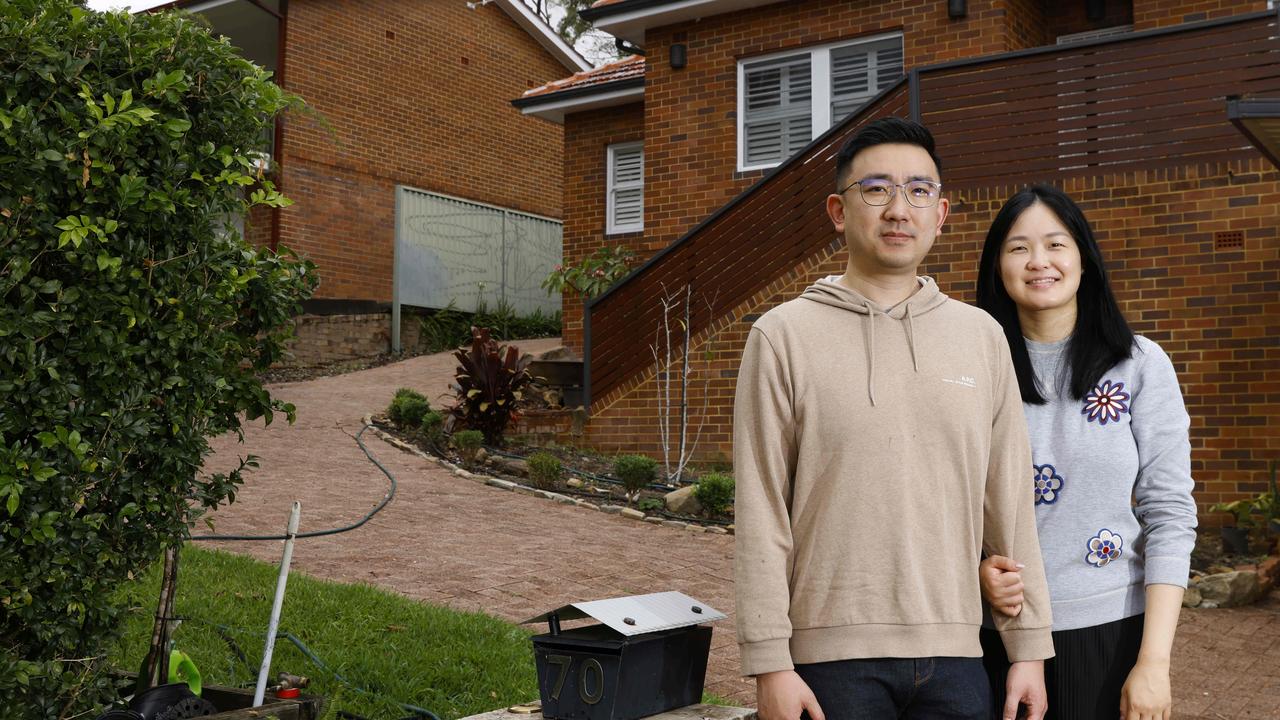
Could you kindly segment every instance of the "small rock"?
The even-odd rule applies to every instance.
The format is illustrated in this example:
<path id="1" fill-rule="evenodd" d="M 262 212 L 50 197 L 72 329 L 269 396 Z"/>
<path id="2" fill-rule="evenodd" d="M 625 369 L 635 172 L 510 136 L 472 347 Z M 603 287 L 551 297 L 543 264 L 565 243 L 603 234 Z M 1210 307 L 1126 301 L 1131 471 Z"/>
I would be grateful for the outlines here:
<path id="1" fill-rule="evenodd" d="M 475 456 L 475 461 L 481 463 L 486 462 L 489 456 L 487 452 L 484 448 L 481 448 L 476 451 Z"/>
<path id="2" fill-rule="evenodd" d="M 535 488 L 516 483 L 513 483 L 513 490 L 519 493 L 536 496 L 540 491 Z"/>
<path id="3" fill-rule="evenodd" d="M 684 515 L 695 515 L 701 511 L 701 505 L 694 496 L 695 486 L 690 485 L 665 494 L 664 499 L 667 508 L 672 512 Z"/>
<path id="4" fill-rule="evenodd" d="M 1261 581 L 1264 586 L 1268 588 L 1274 587 L 1280 583 L 1280 557 L 1273 557 L 1267 559 L 1260 564 L 1258 569 Z"/>
<path id="5" fill-rule="evenodd" d="M 661 524 L 667 527 L 678 528 L 684 528 L 688 527 L 688 523 L 680 521 L 672 520 L 663 520 Z"/>
<path id="6" fill-rule="evenodd" d="M 1183 607 L 1194 608 L 1198 606 L 1201 602 L 1202 597 L 1199 590 L 1196 586 L 1192 585 L 1187 588 L 1184 594 L 1182 605 Z"/>
<path id="7" fill-rule="evenodd" d="M 600 510 L 599 506 L 589 502 L 579 499 L 574 499 L 573 503 L 574 505 L 592 510 Z"/>
<path id="8" fill-rule="evenodd" d="M 705 532 L 713 534 L 728 534 L 729 531 L 722 527 L 713 526 L 709 526 L 705 528 Z"/>
<path id="9" fill-rule="evenodd" d="M 706 527 L 697 524 L 691 523 L 687 524 L 685 529 L 693 533 L 702 533 L 706 531 Z"/>
<path id="10" fill-rule="evenodd" d="M 454 474 L 459 477 L 466 478 L 471 478 L 475 476 L 466 470 L 459 468 L 454 470 Z"/>
<path id="11" fill-rule="evenodd" d="M 1226 565 L 1219 564 L 1210 566 L 1207 570 L 1206 575 L 1212 575 L 1229 573 L 1234 571 L 1234 568 Z"/>
<path id="12" fill-rule="evenodd" d="M 580 479 L 571 477 L 566 481 L 566 485 L 571 488 L 575 488 L 576 489 L 584 487 L 584 482 Z"/>
<path id="13" fill-rule="evenodd" d="M 1202 578 L 1196 587 L 1202 597 L 1200 607 L 1208 607 L 1208 603 L 1213 603 L 1213 607 L 1231 607 L 1250 604 L 1259 598 L 1262 593 L 1258 573 L 1249 571 L 1232 571 L 1209 575 Z"/>
<path id="14" fill-rule="evenodd" d="M 633 508 L 621 508 L 620 513 L 623 516 L 631 519 L 640 520 L 644 520 L 646 515 L 642 512 Z"/>
<path id="15" fill-rule="evenodd" d="M 516 483 L 502 479 L 489 477 L 485 479 L 485 484 L 491 486 L 507 490 L 512 490 L 516 487 Z"/>
<path id="16" fill-rule="evenodd" d="M 646 516 L 644 519 L 645 522 L 653 524 L 660 524 L 664 521 L 661 517 L 655 516 Z"/>
<path id="17" fill-rule="evenodd" d="M 493 456 L 493 466 L 504 473 L 521 477 L 526 477 L 528 473 L 527 463 L 523 459 L 508 458 L 497 456 Z"/>
<path id="18" fill-rule="evenodd" d="M 622 512 L 624 508 L 620 506 L 607 504 L 599 506 L 599 509 L 604 512 L 611 514 L 618 514 Z"/>

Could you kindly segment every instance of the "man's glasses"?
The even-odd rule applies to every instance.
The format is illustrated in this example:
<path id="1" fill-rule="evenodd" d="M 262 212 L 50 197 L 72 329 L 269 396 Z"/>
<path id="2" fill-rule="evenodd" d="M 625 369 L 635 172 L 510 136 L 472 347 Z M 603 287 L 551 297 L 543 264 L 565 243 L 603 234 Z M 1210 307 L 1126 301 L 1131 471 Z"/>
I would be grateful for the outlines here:
<path id="1" fill-rule="evenodd" d="M 914 207 L 923 209 L 936 206 L 940 197 L 941 183 L 924 180 L 913 180 L 906 183 L 898 184 L 885 179 L 871 178 L 849 183 L 840 194 L 857 185 L 862 199 L 869 206 L 884 206 L 891 202 L 896 191 L 901 188 L 907 203 Z"/>

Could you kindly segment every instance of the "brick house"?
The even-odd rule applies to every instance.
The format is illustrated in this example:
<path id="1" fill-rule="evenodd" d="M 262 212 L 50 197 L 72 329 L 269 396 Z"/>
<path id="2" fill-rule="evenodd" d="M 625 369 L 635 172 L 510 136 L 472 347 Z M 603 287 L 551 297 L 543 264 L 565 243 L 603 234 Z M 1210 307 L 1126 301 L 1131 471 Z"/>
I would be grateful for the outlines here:
<path id="1" fill-rule="evenodd" d="M 528 87 L 591 66 L 552 30 L 540 0 L 431 0 L 182 0 L 163 7 L 181 7 L 198 13 L 250 58 L 273 72 L 281 86 L 301 96 L 316 113 L 294 113 L 278 124 L 273 146 L 279 188 L 296 203 L 280 211 L 256 209 L 247 222 L 246 235 L 257 244 L 286 246 L 316 261 L 322 282 L 300 321 L 294 352 L 301 364 L 387 352 L 389 344 L 396 186 L 404 186 L 559 220 L 562 213 L 562 126 L 517 112 L 507 101 Z"/>
<path id="2" fill-rule="evenodd" d="M 753 319 L 822 276 L 843 272 L 845 254 L 822 209 L 839 146 L 861 123 L 888 114 L 920 118 L 937 136 L 951 215 L 923 269 L 952 297 L 973 301 L 977 260 L 986 228 L 1004 199 L 1027 182 L 1054 182 L 1080 202 L 1098 231 L 1119 298 L 1135 330 L 1161 343 L 1176 364 L 1190 411 L 1197 499 L 1201 506 L 1265 489 L 1266 460 L 1280 456 L 1280 180 L 1277 163 L 1280 58 L 1276 12 L 1266 0 L 894 0 L 878 3 L 825 0 L 600 0 L 585 14 L 601 29 L 638 46 L 644 54 L 527 91 L 512 103 L 524 112 L 562 123 L 565 129 L 564 261 L 571 264 L 605 245 L 629 245 L 645 262 L 590 304 L 565 296 L 565 343 L 584 354 L 589 414 L 584 441 L 598 448 L 658 453 L 658 395 L 662 377 L 650 351 L 664 290 L 689 285 L 704 299 L 693 304 L 691 362 L 703 380 L 692 383 L 691 425 L 703 428 L 697 457 L 707 461 L 730 456 L 733 394 L 741 348 Z"/>

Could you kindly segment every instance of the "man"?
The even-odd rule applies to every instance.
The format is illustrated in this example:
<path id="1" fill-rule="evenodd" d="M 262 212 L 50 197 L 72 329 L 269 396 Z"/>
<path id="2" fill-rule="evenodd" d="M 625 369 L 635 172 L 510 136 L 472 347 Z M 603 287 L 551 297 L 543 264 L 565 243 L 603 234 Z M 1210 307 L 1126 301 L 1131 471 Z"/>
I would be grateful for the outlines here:
<path id="1" fill-rule="evenodd" d="M 999 617 L 996 623 L 1012 661 L 1004 716 L 1012 720 L 1021 702 L 1034 720 L 1044 713 L 1043 659 L 1053 656 L 1049 600 L 1037 543 L 1032 485 L 1027 479 L 1031 458 L 1018 389 L 1002 328 L 984 312 L 943 296 L 932 279 L 915 275 L 948 215 L 933 138 L 922 125 L 890 117 L 870 123 L 846 143 L 837 159 L 837 192 L 826 199 L 827 212 L 848 246 L 846 274 L 827 278 L 762 316 L 750 331 L 739 374 L 735 407 L 737 625 L 744 674 L 756 676 L 760 716 L 766 720 L 867 718 L 986 718 L 991 713 L 978 633 L 982 617 L 977 565 L 983 552 L 1024 559 L 1024 608 L 1017 618 Z"/>

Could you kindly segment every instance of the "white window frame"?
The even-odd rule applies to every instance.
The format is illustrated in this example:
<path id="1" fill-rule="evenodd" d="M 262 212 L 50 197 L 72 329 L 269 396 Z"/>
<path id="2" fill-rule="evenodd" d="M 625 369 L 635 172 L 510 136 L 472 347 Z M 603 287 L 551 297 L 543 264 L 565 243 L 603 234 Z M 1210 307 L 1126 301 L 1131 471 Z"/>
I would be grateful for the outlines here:
<path id="1" fill-rule="evenodd" d="M 609 235 L 644 231 L 644 162 L 643 141 L 610 144 L 607 149 L 606 188 L 606 234 Z M 639 188 L 641 192 L 641 210 L 639 222 L 623 225 L 615 224 L 615 195 L 618 190 L 634 189 Z M 615 186 L 615 159 L 618 152 L 634 150 L 640 149 L 640 177 L 638 181 Z"/>
<path id="2" fill-rule="evenodd" d="M 890 32 L 822 45 L 790 49 L 768 54 L 739 59 L 737 63 L 737 103 L 736 122 L 737 168 L 739 172 L 773 168 L 783 161 L 751 165 L 746 165 L 745 130 L 745 94 L 746 66 L 761 62 L 809 54 L 810 64 L 811 138 L 816 138 L 831 127 L 831 51 L 864 44 L 869 44 L 891 39 L 903 40 L 902 32 Z"/>

